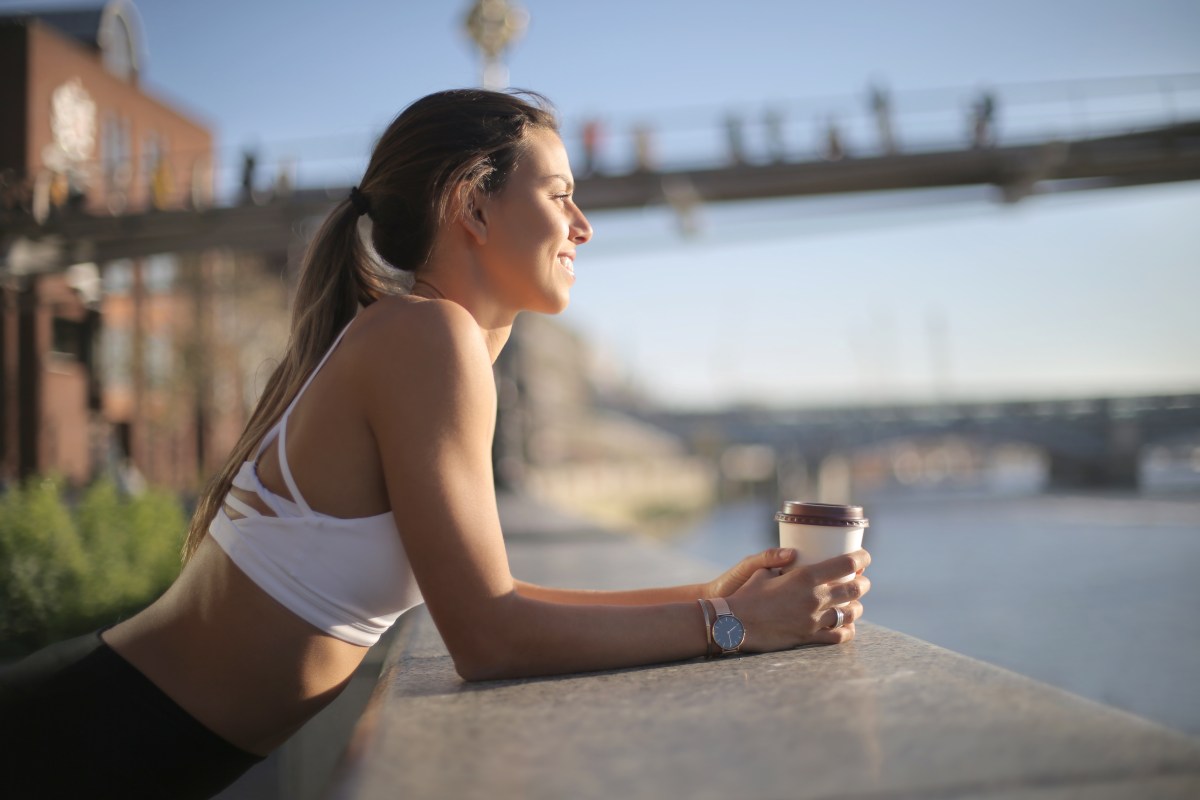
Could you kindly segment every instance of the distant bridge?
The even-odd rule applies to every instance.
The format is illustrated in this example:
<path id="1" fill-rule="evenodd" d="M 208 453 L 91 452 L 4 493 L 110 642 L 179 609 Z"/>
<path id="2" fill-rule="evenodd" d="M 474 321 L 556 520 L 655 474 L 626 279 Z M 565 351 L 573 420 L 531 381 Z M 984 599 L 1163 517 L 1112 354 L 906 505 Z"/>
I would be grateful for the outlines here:
<path id="1" fill-rule="evenodd" d="M 950 139 L 944 133 L 952 118 L 961 123 L 963 108 L 923 108 L 921 98 L 898 98 L 907 115 L 894 123 L 883 112 L 863 113 L 846 124 L 846 144 L 811 145 L 799 153 L 785 145 L 794 132 L 772 111 L 756 129 L 743 118 L 727 116 L 724 137 L 710 127 L 697 137 L 695 130 L 664 125 L 658 145 L 648 143 L 654 128 L 638 128 L 633 138 L 634 158 L 615 167 L 585 146 L 585 157 L 577 160 L 577 200 L 587 212 L 668 204 L 685 219 L 699 204 L 747 199 L 978 185 L 995 186 L 1003 199 L 1014 202 L 1033 193 L 1115 187 L 1200 179 L 1200 75 L 1036 85 L 984 94 L 1000 105 L 999 122 L 976 110 L 975 133 Z M 62 208 L 40 222 L 22 207 L 0 210 L 0 273 L 25 274 L 59 270 L 79 261 L 103 262 L 166 252 L 180 253 L 220 248 L 249 252 L 285 253 L 304 235 L 306 222 L 321 216 L 348 193 L 349 185 L 249 194 L 246 202 L 204 209 L 164 210 L 101 216 Z M 892 126 L 925 115 L 939 118 L 933 135 L 927 120 L 919 136 L 893 141 Z M 865 149 L 860 141 L 875 124 L 885 139 Z M 652 152 L 670 146 L 675 157 L 660 165 Z M 706 141 L 707 158 L 693 158 L 696 138 Z M 749 148 L 750 133 L 766 141 L 764 153 Z M 1090 123 L 1077 122 L 1088 110 L 1079 99 L 1092 95 Z"/>
<path id="2" fill-rule="evenodd" d="M 707 413 L 650 413 L 642 418 L 689 440 L 717 435 L 727 444 L 763 444 L 815 464 L 832 453 L 847 453 L 897 440 L 956 435 L 984 442 L 1029 444 L 1043 451 L 1048 458 L 1050 486 L 1057 488 L 1137 487 L 1141 453 L 1148 447 L 1200 432 L 1200 394 L 1041 401 L 989 402 L 850 407 L 782 411 L 739 409 Z"/>

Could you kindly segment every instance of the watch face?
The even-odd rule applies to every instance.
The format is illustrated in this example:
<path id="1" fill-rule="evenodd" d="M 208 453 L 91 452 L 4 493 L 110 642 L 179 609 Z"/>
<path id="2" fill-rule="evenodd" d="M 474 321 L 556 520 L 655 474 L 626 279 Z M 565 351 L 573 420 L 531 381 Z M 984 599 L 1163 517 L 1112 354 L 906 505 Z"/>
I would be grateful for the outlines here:
<path id="1" fill-rule="evenodd" d="M 735 616 L 719 616 L 713 627 L 713 639 L 724 650 L 733 650 L 740 646 L 744 638 L 745 634 L 742 624 Z"/>

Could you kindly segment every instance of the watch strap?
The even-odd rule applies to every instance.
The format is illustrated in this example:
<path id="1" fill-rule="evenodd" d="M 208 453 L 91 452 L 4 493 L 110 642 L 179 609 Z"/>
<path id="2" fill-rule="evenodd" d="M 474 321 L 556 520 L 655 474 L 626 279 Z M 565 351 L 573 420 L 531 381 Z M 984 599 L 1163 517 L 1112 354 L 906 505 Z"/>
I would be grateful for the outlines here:
<path id="1" fill-rule="evenodd" d="M 710 600 L 717 616 L 734 616 L 731 611 L 727 602 L 724 598 L 716 597 Z"/>
<path id="2" fill-rule="evenodd" d="M 714 620 L 713 616 L 710 612 L 708 602 L 702 598 L 697 600 L 702 612 L 704 619 L 706 642 L 705 658 L 712 658 L 714 654 L 714 642 L 713 638 L 712 627 Z"/>

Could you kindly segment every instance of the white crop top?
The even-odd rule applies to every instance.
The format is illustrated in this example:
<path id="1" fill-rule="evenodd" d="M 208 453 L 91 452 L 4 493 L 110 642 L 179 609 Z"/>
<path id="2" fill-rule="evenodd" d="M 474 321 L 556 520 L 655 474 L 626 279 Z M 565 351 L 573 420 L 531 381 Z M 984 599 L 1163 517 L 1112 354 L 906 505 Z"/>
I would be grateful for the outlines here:
<path id="1" fill-rule="evenodd" d="M 422 602 L 391 511 L 363 518 L 340 518 L 312 511 L 300 492 L 290 470 L 285 447 L 288 420 L 294 407 L 348 330 L 347 324 L 276 424 L 264 437 L 253 460 L 244 462 L 233 481 L 233 486 L 256 494 L 276 515 L 266 515 L 229 493 L 224 502 L 245 516 L 235 519 L 220 507 L 209 528 L 210 535 L 241 570 L 265 592 L 301 618 L 333 637 L 358 645 L 372 646 L 403 612 Z M 257 461 L 273 438 L 277 443 L 279 466 L 293 501 L 275 494 L 262 484 L 255 469 Z"/>

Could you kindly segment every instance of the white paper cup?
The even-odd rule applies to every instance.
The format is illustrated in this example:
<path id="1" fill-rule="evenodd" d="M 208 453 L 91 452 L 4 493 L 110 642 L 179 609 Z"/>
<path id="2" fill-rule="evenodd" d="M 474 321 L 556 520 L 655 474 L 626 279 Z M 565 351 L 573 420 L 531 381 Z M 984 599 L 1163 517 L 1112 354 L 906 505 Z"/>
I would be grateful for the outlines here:
<path id="1" fill-rule="evenodd" d="M 869 523 L 861 507 L 796 501 L 785 501 L 775 518 L 779 524 L 780 546 L 793 548 L 798 552 L 792 568 L 813 564 L 860 549 L 862 545 L 863 532 Z M 855 574 L 849 574 L 833 582 L 845 582 L 853 579 Z"/>

